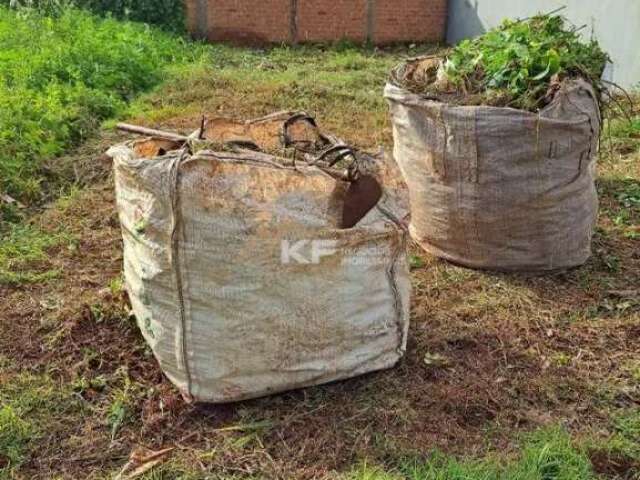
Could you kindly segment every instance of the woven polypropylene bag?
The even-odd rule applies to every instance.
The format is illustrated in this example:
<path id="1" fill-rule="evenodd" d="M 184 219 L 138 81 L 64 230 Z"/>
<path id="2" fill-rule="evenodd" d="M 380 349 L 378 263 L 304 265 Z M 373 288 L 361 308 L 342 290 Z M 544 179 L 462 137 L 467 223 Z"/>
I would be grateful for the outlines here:
<path id="1" fill-rule="evenodd" d="M 152 159 L 139 158 L 129 144 L 113 148 L 117 204 L 124 237 L 124 269 L 126 285 L 138 324 L 165 373 L 189 400 L 208 402 L 229 402 L 341 379 L 393 366 L 404 353 L 408 328 L 410 284 L 405 252 L 406 235 L 394 213 L 398 207 L 388 194 L 352 229 L 339 228 L 339 217 L 348 184 L 312 166 L 284 167 L 268 155 L 204 152 L 193 155 L 178 150 Z"/>
<path id="2" fill-rule="evenodd" d="M 395 85 L 388 84 L 385 90 L 391 113 L 394 137 L 394 156 L 409 188 L 412 219 L 409 233 L 428 252 L 463 266 L 510 271 L 549 271 L 582 265 L 591 255 L 591 240 L 597 216 L 598 204 L 595 182 L 595 161 L 600 130 L 600 114 L 594 91 L 586 81 L 577 80 L 564 83 L 551 103 L 538 114 L 514 109 L 483 106 L 454 106 L 421 97 Z"/>

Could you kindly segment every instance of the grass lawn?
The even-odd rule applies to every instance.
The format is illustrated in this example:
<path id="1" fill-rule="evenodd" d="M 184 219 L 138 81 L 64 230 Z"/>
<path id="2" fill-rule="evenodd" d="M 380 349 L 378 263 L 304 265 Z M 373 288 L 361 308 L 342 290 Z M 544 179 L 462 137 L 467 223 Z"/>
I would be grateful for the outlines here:
<path id="1" fill-rule="evenodd" d="M 4 236 L 0 248 L 0 478 L 77 478 L 108 479 L 120 471 L 134 447 L 175 448 L 169 460 L 140 479 L 299 478 L 449 480 L 567 480 L 640 478 L 640 230 L 640 143 L 638 127 L 617 120 L 605 136 L 599 168 L 601 211 L 592 259 L 583 268 L 548 276 L 490 274 L 455 267 L 412 248 L 413 306 L 408 354 L 397 368 L 338 383 L 230 405 L 189 407 L 163 376 L 130 317 L 121 280 L 121 240 L 108 164 L 99 158 L 109 144 L 123 139 L 106 125 L 101 134 L 54 161 L 63 170 L 74 164 L 77 186 Z M 366 149 L 391 151 L 391 132 L 382 90 L 388 69 L 404 56 L 429 49 L 379 51 L 345 46 L 281 48 L 265 51 L 213 46 L 206 62 L 172 68 L 168 81 L 134 102 L 126 115 L 131 122 L 190 133 L 198 126 L 201 114 L 249 118 L 281 109 L 303 109 L 315 115 L 324 128 Z M 423 359 L 436 355 L 447 360 L 433 365 Z"/>

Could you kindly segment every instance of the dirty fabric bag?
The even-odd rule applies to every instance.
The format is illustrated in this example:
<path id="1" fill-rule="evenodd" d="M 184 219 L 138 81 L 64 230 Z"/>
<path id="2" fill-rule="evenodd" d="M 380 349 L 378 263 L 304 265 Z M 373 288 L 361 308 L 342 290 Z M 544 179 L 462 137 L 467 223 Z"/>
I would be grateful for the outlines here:
<path id="1" fill-rule="evenodd" d="M 405 352 L 409 315 L 410 282 L 405 255 L 406 240 L 396 202 L 388 193 L 352 228 L 340 228 L 349 184 L 311 166 L 286 167 L 264 153 L 201 152 L 191 155 L 180 149 L 154 158 L 139 158 L 132 143 L 112 148 L 119 215 L 123 230 L 125 281 L 139 326 L 167 376 L 189 400 L 208 402 L 230 402 L 341 379 L 393 366 Z"/>
<path id="2" fill-rule="evenodd" d="M 599 108 L 593 89 L 586 81 L 577 80 L 564 82 L 551 103 L 538 114 L 514 109 L 482 106 L 454 106 L 424 98 L 392 84 L 386 85 L 385 96 L 390 106 L 395 145 L 394 156 L 409 187 L 412 219 L 409 233 L 428 252 L 463 266 L 511 271 L 549 271 L 582 265 L 591 254 L 591 240 L 597 215 L 598 203 L 594 179 L 600 124 Z"/>

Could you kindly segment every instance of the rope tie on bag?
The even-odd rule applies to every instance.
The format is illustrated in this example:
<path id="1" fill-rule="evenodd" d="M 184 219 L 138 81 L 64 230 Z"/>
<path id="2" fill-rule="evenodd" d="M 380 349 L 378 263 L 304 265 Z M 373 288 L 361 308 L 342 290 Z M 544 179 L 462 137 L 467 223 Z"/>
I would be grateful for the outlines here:
<path id="1" fill-rule="evenodd" d="M 180 169 L 183 163 L 188 160 L 191 153 L 191 142 L 187 141 L 179 156 L 174 159 L 170 171 L 170 193 L 172 220 L 171 227 L 171 238 L 170 263 L 173 270 L 178 298 L 178 304 L 180 319 L 180 356 L 183 366 L 187 383 L 186 394 L 187 399 L 192 400 L 192 381 L 187 350 L 188 344 L 186 336 L 187 332 L 187 318 L 185 309 L 184 292 L 182 273 L 180 266 L 180 228 L 182 225 L 182 217 L 180 213 Z"/>

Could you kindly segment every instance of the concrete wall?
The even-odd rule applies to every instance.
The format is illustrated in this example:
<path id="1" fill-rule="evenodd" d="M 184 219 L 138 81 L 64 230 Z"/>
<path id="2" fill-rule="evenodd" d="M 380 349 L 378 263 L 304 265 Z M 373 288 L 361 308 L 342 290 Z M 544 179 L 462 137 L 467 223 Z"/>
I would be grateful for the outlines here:
<path id="1" fill-rule="evenodd" d="M 447 16 L 447 0 L 185 0 L 189 30 L 196 36 L 214 41 L 228 41 L 253 44 L 291 42 L 322 42 L 346 39 L 363 42 L 368 40 L 379 44 L 420 41 L 439 42 L 444 40 Z"/>
<path id="2" fill-rule="evenodd" d="M 585 35 L 590 36 L 593 32 L 603 47 L 612 57 L 613 63 L 605 74 L 606 78 L 614 81 L 627 88 L 640 86 L 640 0 L 450 0 L 447 39 L 452 44 L 462 39 L 483 33 L 486 29 L 498 25 L 505 17 L 524 18 L 539 12 L 548 12 L 566 5 L 567 9 L 561 13 L 578 26 L 586 24 Z"/>

